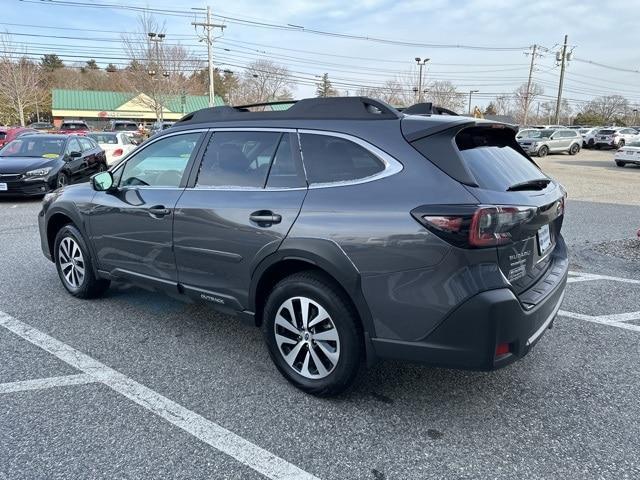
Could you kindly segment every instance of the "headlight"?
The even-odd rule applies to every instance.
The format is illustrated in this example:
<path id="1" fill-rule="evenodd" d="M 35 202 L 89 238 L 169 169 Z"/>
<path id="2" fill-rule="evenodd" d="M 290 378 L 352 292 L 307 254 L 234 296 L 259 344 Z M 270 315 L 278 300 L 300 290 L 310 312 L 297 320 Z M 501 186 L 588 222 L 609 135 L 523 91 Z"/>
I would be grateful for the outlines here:
<path id="1" fill-rule="evenodd" d="M 47 175 L 53 168 L 54 167 L 44 167 L 46 168 L 41 168 L 32 170 L 25 173 L 26 176 L 31 177 L 38 177 Z"/>

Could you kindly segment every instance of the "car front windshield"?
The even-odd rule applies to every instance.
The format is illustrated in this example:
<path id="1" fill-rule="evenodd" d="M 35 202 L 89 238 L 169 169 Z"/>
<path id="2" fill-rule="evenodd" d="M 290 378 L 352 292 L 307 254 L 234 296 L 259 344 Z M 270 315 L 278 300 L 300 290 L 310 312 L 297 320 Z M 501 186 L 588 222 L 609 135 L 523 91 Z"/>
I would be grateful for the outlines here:
<path id="1" fill-rule="evenodd" d="M 114 126 L 114 130 L 117 131 L 137 131 L 138 129 L 137 124 L 133 123 L 128 123 L 130 124 L 115 124 Z"/>
<path id="2" fill-rule="evenodd" d="M 47 158 L 57 158 L 62 154 L 65 143 L 65 138 L 56 138 L 37 136 L 26 136 L 8 143 L 0 152 L 0 157 L 24 157 Z"/>
<path id="3" fill-rule="evenodd" d="M 66 130 L 86 130 L 87 128 L 88 127 L 84 124 L 76 123 L 64 123 L 61 125 L 61 129 Z"/>

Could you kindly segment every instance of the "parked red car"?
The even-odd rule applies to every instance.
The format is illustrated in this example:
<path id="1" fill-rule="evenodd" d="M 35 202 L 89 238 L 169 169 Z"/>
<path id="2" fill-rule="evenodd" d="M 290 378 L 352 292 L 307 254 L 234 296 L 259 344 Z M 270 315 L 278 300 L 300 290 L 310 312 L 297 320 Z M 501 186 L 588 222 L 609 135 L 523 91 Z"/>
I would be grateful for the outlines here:
<path id="1" fill-rule="evenodd" d="M 90 131 L 89 126 L 84 121 L 78 120 L 67 120 L 62 123 L 58 132 L 62 134 L 75 134 L 84 135 Z"/>
<path id="2" fill-rule="evenodd" d="M 15 139 L 25 134 L 40 133 L 38 130 L 32 128 L 24 127 L 17 127 L 13 128 L 3 128 L 0 132 L 0 147 L 2 147 L 6 144 Z"/>

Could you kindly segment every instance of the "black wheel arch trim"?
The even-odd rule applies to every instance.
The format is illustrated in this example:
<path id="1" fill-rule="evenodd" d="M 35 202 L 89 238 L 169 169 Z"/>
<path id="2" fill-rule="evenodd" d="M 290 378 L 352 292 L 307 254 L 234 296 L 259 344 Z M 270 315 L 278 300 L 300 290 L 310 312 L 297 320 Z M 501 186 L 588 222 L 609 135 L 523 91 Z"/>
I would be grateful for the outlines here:
<path id="1" fill-rule="evenodd" d="M 375 334 L 372 316 L 362 292 L 360 274 L 354 265 L 345 253 L 335 242 L 325 239 L 299 238 L 286 238 L 278 250 L 260 261 L 253 269 L 249 291 L 249 300 L 248 311 L 256 312 L 258 286 L 260 281 L 267 270 L 280 262 L 288 260 L 296 260 L 305 262 L 324 271 L 336 280 L 348 295 L 356 308 L 362 322 L 363 330 L 374 338 Z"/>

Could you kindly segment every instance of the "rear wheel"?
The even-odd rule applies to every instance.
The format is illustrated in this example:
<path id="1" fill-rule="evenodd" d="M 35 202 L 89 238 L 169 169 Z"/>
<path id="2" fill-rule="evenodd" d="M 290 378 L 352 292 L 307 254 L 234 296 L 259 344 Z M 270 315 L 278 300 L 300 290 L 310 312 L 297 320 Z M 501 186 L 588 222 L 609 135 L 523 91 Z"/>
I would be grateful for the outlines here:
<path id="1" fill-rule="evenodd" d="M 627 163 L 622 161 L 616 160 L 616 162 L 615 162 L 618 167 L 624 167 L 626 164 Z"/>
<path id="2" fill-rule="evenodd" d="M 576 155 L 580 150 L 580 145 L 576 144 L 574 144 L 570 147 L 569 152 L 570 155 Z"/>
<path id="3" fill-rule="evenodd" d="M 54 256 L 57 269 L 61 282 L 67 291 L 73 296 L 84 299 L 98 296 L 108 289 L 110 282 L 96 277 L 94 272 L 92 260 L 89 251 L 79 230 L 74 225 L 66 225 L 57 233 L 54 245 Z"/>
<path id="4" fill-rule="evenodd" d="M 588 140 L 588 146 L 589 148 L 593 148 L 595 143 L 594 139 L 593 138 Z"/>
<path id="5" fill-rule="evenodd" d="M 620 139 L 618 143 L 618 148 L 621 148 L 625 146 L 625 141 L 624 139 Z"/>
<path id="6" fill-rule="evenodd" d="M 326 275 L 310 271 L 291 275 L 277 284 L 269 295 L 264 309 L 263 322 L 263 332 L 270 355 L 276 366 L 286 379 L 302 391 L 320 396 L 337 395 L 349 387 L 355 379 L 362 363 L 363 348 L 357 315 L 344 293 Z"/>
<path id="7" fill-rule="evenodd" d="M 545 157 L 549 152 L 549 151 L 548 147 L 543 145 L 540 148 L 538 151 L 538 156 L 541 157 Z"/>

